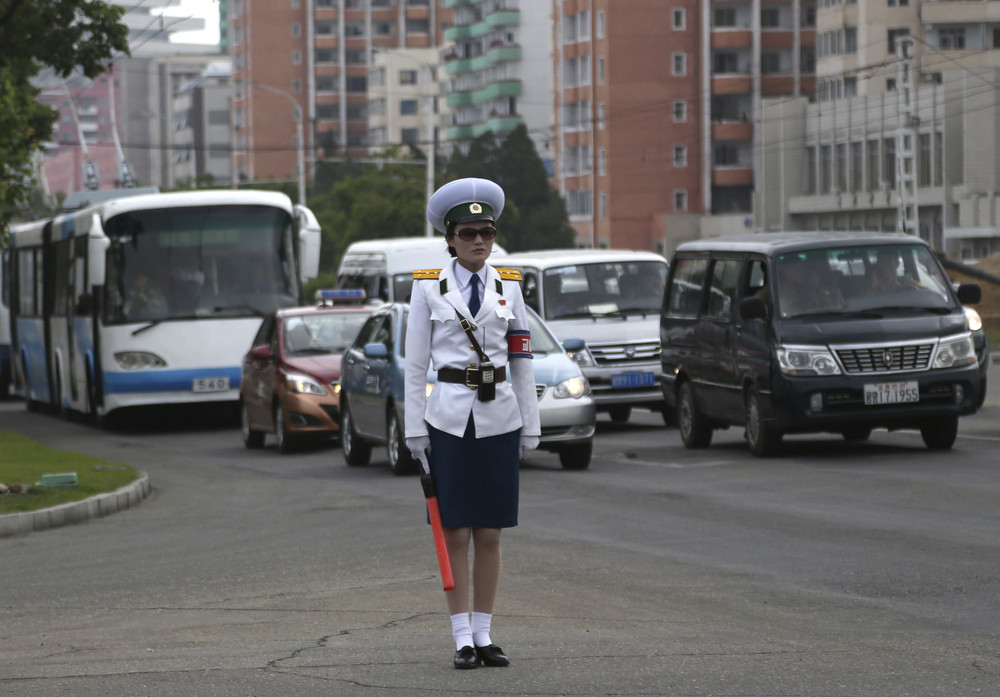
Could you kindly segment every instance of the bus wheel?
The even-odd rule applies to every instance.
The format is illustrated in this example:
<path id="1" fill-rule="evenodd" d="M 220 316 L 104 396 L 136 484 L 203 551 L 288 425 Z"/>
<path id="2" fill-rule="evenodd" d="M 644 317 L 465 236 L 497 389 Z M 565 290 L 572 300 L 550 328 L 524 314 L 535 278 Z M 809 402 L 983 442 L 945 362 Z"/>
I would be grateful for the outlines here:
<path id="1" fill-rule="evenodd" d="M 263 447 L 265 439 L 265 432 L 257 430 L 252 428 L 245 401 L 241 400 L 239 406 L 242 437 L 245 447 L 249 449 L 254 449 Z"/>

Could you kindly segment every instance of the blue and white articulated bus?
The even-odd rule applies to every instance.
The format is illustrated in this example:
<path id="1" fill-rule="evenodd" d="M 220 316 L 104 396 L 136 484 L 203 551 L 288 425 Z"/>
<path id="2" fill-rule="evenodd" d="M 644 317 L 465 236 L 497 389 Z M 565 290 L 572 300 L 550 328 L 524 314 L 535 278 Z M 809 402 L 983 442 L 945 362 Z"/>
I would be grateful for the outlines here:
<path id="1" fill-rule="evenodd" d="M 138 406 L 238 400 L 242 360 L 264 316 L 278 307 L 301 305 L 301 282 L 318 274 L 320 229 L 313 212 L 278 192 L 216 190 L 127 196 L 52 218 L 13 227 L 6 251 L 12 338 L 13 390 L 25 399 L 30 410 L 44 405 L 66 412 L 81 412 L 99 422 L 116 409 Z"/>

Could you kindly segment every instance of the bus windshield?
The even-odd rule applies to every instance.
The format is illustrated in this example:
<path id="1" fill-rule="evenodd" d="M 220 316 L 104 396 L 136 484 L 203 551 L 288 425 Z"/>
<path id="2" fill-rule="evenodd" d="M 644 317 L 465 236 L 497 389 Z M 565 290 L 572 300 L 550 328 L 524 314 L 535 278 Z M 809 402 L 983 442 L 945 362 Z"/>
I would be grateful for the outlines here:
<path id="1" fill-rule="evenodd" d="M 653 261 L 621 261 L 561 266 L 545 270 L 543 280 L 544 314 L 546 319 L 568 319 L 574 317 L 598 317 L 606 315 L 646 314 L 659 312 L 662 301 L 667 268 L 665 263 Z"/>
<path id="2" fill-rule="evenodd" d="M 207 317 L 235 317 L 265 314 L 277 308 L 299 304 L 291 218 L 285 210 L 268 206 L 230 205 L 143 210 L 124 213 L 110 219 L 104 227 L 110 240 L 103 319 L 107 324 Z"/>

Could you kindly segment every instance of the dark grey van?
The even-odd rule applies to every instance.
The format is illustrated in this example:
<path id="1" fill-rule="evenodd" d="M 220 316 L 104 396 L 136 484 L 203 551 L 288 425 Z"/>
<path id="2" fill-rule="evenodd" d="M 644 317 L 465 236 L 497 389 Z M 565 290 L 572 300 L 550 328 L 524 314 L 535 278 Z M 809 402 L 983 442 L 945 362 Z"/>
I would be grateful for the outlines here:
<path id="1" fill-rule="evenodd" d="M 963 303 L 978 303 L 982 291 L 976 283 L 953 287 L 931 247 L 919 238 L 898 234 L 824 233 L 769 233 L 702 240 L 679 245 L 672 259 L 661 318 L 662 386 L 667 404 L 675 408 L 681 438 L 688 449 L 708 447 L 715 429 L 743 425 L 750 448 L 758 457 L 774 453 L 786 433 L 835 432 L 850 440 L 865 440 L 874 428 L 918 428 L 928 449 L 948 449 L 956 439 L 959 416 L 974 413 L 979 403 L 979 368 Z"/>

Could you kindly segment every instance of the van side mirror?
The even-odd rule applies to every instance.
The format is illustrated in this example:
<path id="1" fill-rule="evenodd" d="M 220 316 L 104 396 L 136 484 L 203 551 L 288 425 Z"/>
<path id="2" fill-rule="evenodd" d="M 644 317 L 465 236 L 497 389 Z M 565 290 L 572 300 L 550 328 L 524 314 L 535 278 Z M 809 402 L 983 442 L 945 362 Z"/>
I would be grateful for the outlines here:
<path id="1" fill-rule="evenodd" d="M 274 356 L 269 345 L 264 344 L 262 345 L 256 346 L 251 349 L 250 354 L 253 358 L 260 360 L 270 360 Z"/>
<path id="2" fill-rule="evenodd" d="M 747 319 L 765 319 L 767 316 L 767 308 L 764 302 L 758 297 L 752 296 L 743 299 L 740 304 L 740 313 L 742 318 Z"/>
<path id="3" fill-rule="evenodd" d="M 965 305 L 972 304 L 976 304 L 980 302 L 982 298 L 982 293 L 981 286 L 976 283 L 961 283 L 957 290 L 957 295 L 960 302 Z"/>
<path id="4" fill-rule="evenodd" d="M 363 350 L 365 357 L 370 358 L 387 358 L 389 354 L 387 346 L 381 343 L 369 343 L 364 345 Z"/>
<path id="5" fill-rule="evenodd" d="M 585 340 L 578 338 L 569 338 L 564 340 L 562 345 L 565 350 L 569 352 L 573 352 L 582 351 L 585 347 Z"/>

